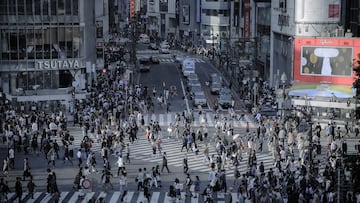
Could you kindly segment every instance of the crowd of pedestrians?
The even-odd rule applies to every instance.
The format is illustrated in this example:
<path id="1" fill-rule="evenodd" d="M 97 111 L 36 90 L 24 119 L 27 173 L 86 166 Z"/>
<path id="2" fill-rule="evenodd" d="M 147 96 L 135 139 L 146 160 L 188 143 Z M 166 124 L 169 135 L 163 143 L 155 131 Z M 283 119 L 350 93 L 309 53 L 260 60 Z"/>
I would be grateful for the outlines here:
<path id="1" fill-rule="evenodd" d="M 250 129 L 247 124 L 244 134 L 236 135 L 230 121 L 237 118 L 232 111 L 222 117 L 215 113 L 215 126 L 208 126 L 203 112 L 185 111 L 176 115 L 175 121 L 165 131 L 156 120 L 145 123 L 142 112 L 163 96 L 153 91 L 151 95 L 147 89 L 138 84 L 134 88 L 126 86 L 118 75 L 109 73 L 100 73 L 91 91 L 91 97 L 86 100 L 76 101 L 74 111 L 74 124 L 83 130 L 80 146 L 74 146 L 75 137 L 71 135 L 67 128 L 66 115 L 62 112 L 46 113 L 42 111 L 33 111 L 29 114 L 17 112 L 8 100 L 1 103 L 1 117 L 2 143 L 7 145 L 8 153 L 4 160 L 2 169 L 4 177 L 0 181 L 2 197 L 6 198 L 12 187 L 21 203 L 23 188 L 22 182 L 29 178 L 27 185 L 28 194 L 33 198 L 34 190 L 38 186 L 31 172 L 31 165 L 28 160 L 28 156 L 39 156 L 44 158 L 47 169 L 47 192 L 53 195 L 54 200 L 59 199 L 59 191 L 54 170 L 61 162 L 77 168 L 73 183 L 76 190 L 83 190 L 84 181 L 94 174 L 101 174 L 101 182 L 104 192 L 115 189 L 111 179 L 117 177 L 122 200 L 126 199 L 128 181 L 126 165 L 131 163 L 130 157 L 132 145 L 136 145 L 142 135 L 149 141 L 149 149 L 153 157 L 161 157 L 162 163 L 151 168 L 141 167 L 135 179 L 138 191 L 142 191 L 149 202 L 152 189 L 162 187 L 161 176 L 165 173 L 173 173 L 169 168 L 167 154 L 162 148 L 162 141 L 166 136 L 174 138 L 174 142 L 179 142 L 179 152 L 183 152 L 183 171 L 186 177 L 183 181 L 176 177 L 169 188 L 169 196 L 175 199 L 181 198 L 181 191 L 186 190 L 186 197 L 198 198 L 202 194 L 207 202 L 211 202 L 216 192 L 223 191 L 226 195 L 226 202 L 233 202 L 231 192 L 237 192 L 236 201 L 240 203 L 248 199 L 252 202 L 283 202 L 285 198 L 290 202 L 333 202 L 337 199 L 336 180 L 339 156 L 347 153 L 347 146 L 344 137 L 348 131 L 337 130 L 336 123 L 330 123 L 324 130 L 319 124 L 315 124 L 313 133 L 299 132 L 298 128 L 301 118 L 279 120 L 275 117 L 257 116 L 257 129 Z M 197 156 L 204 156 L 203 161 L 209 168 L 208 180 L 200 180 L 200 176 L 190 169 L 188 153 L 193 153 Z M 21 152 L 25 156 L 23 163 L 23 177 L 17 177 L 15 185 L 10 185 L 6 179 L 10 171 L 19 166 L 16 158 Z M 273 168 L 266 168 L 262 162 L 257 161 L 258 153 L 271 153 L 273 161 Z M 345 168 L 349 178 L 345 180 L 347 184 L 357 184 L 358 176 Z M 359 202 L 360 194 L 350 190 L 347 196 L 347 202 Z M 226 170 L 233 170 L 235 179 L 232 183 L 227 180 Z M 202 125 L 196 129 L 192 124 L 196 115 L 200 118 Z M 95 144 L 101 145 L 101 153 L 95 153 L 92 149 Z M 209 154 L 209 145 L 214 145 L 217 153 Z M 356 162 L 351 166 L 354 172 L 359 169 L 360 164 Z M 324 147 L 320 143 L 320 138 L 326 136 L 327 143 Z M 325 160 L 318 159 L 320 153 L 325 153 Z M 118 159 L 113 163 L 109 160 L 112 155 Z M 246 173 L 241 174 L 239 168 L 247 168 Z M 209 130 L 214 127 L 213 133 L 209 136 Z M 201 189 L 201 182 L 206 183 Z M 112 168 L 115 164 L 115 175 Z M 60 145 L 56 140 L 61 140 Z"/>

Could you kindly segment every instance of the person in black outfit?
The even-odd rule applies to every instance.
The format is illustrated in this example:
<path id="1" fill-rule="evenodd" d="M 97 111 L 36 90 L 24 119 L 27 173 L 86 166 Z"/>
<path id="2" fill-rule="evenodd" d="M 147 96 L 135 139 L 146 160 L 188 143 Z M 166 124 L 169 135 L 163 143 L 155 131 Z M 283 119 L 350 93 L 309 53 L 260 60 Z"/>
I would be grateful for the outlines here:
<path id="1" fill-rule="evenodd" d="M 15 187 L 15 191 L 16 195 L 14 200 L 19 199 L 19 203 L 23 202 L 22 201 L 22 192 L 23 194 L 22 187 L 21 179 L 22 178 L 18 177 L 16 179 Z"/>
<path id="2" fill-rule="evenodd" d="M 182 152 L 183 148 L 186 148 L 187 152 L 188 150 L 188 140 L 186 136 L 185 137 L 185 133 L 182 138 L 182 145 L 181 152 Z"/>
<path id="3" fill-rule="evenodd" d="M 168 167 L 167 162 L 166 152 L 164 152 L 163 155 L 162 167 L 161 172 L 163 172 L 163 169 L 166 168 L 169 174 L 170 172 L 170 171 Z"/>
<path id="4" fill-rule="evenodd" d="M 186 155 L 185 154 L 183 161 L 184 173 L 187 174 L 188 172 L 188 168 L 189 170 L 188 165 L 188 160 Z"/>

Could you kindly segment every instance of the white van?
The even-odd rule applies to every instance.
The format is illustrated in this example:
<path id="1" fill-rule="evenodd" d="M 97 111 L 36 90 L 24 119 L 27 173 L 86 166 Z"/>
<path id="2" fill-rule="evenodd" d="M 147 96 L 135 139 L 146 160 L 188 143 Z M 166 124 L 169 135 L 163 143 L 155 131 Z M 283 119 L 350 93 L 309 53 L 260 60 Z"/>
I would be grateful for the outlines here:
<path id="1" fill-rule="evenodd" d="M 190 75 L 191 74 L 195 74 L 195 61 L 191 59 L 185 59 L 182 64 L 182 71 L 184 76 L 186 77 Z"/>
<path id="2" fill-rule="evenodd" d="M 150 43 L 150 39 L 148 35 L 146 34 L 140 34 L 139 38 L 139 42 L 141 43 L 148 44 Z"/>

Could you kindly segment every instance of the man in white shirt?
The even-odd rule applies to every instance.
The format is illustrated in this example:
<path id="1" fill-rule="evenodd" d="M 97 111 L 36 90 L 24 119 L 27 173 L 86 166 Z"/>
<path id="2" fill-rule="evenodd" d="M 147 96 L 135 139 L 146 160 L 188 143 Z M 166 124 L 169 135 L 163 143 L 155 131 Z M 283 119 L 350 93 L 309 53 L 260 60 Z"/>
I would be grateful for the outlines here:
<path id="1" fill-rule="evenodd" d="M 13 148 L 10 148 L 8 154 L 10 162 L 9 163 L 9 167 L 13 169 L 15 168 L 15 152 Z"/>
<path id="2" fill-rule="evenodd" d="M 80 167 L 82 163 L 82 153 L 80 148 L 77 152 L 77 155 L 76 153 L 78 160 L 78 166 Z"/>
<path id="3" fill-rule="evenodd" d="M 117 162 L 118 167 L 117 176 L 120 176 L 120 172 L 124 167 L 125 169 L 123 159 L 121 154 L 120 156 L 119 154 Z"/>

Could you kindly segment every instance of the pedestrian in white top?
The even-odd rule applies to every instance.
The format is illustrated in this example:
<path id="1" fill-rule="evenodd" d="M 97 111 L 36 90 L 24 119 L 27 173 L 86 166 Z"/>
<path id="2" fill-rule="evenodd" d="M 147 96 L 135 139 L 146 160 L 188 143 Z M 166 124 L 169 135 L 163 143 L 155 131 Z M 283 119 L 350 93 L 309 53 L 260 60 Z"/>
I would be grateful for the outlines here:
<path id="1" fill-rule="evenodd" d="M 14 169 L 15 165 L 15 152 L 13 148 L 10 148 L 8 152 L 9 162 L 9 167 L 12 169 Z"/>
<path id="2" fill-rule="evenodd" d="M 79 168 L 80 167 L 82 163 L 82 153 L 80 148 L 77 152 L 76 157 L 77 155 L 78 163 Z"/>
<path id="3" fill-rule="evenodd" d="M 123 159 L 121 154 L 120 156 L 119 154 L 118 159 L 116 163 L 118 166 L 118 168 L 117 175 L 120 176 L 120 171 L 125 168 L 124 165 Z"/>

